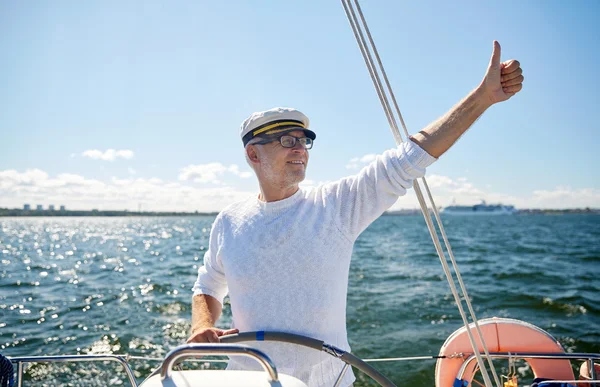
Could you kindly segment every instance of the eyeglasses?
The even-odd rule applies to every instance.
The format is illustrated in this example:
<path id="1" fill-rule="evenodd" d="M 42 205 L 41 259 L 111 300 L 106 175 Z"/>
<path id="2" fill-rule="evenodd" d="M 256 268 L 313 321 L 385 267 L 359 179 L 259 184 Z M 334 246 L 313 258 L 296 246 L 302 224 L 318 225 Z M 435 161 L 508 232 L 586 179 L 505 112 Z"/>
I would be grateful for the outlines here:
<path id="1" fill-rule="evenodd" d="M 308 150 L 312 148 L 313 144 L 313 139 L 306 137 L 298 138 L 293 136 L 287 135 L 280 136 L 282 137 L 262 141 L 253 143 L 256 144 L 261 145 L 269 143 L 276 141 L 279 141 L 282 146 L 286 148 L 291 148 L 295 147 L 296 143 L 299 142 L 304 148 Z"/>

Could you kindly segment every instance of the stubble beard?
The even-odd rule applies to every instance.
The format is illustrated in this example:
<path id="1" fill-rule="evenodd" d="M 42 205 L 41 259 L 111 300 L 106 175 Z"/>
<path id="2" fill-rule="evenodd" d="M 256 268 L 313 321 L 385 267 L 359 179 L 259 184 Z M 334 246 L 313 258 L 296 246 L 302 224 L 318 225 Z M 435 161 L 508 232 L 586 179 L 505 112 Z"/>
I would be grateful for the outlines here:
<path id="1" fill-rule="evenodd" d="M 278 172 L 273 164 L 269 163 L 262 169 L 263 175 L 265 179 L 270 185 L 277 186 L 281 188 L 287 188 L 291 187 L 296 186 L 305 179 L 306 165 L 304 168 L 297 170 L 290 170 L 286 168 L 283 172 Z"/>

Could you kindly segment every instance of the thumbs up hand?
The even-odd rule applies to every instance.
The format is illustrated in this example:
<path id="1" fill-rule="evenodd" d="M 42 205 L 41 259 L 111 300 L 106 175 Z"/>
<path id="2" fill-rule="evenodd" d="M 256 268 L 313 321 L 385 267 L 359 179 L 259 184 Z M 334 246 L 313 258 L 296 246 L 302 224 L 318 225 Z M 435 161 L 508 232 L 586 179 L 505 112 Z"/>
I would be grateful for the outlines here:
<path id="1" fill-rule="evenodd" d="M 501 52 L 500 44 L 494 40 L 492 56 L 485 76 L 481 86 L 485 91 L 489 99 L 491 104 L 493 104 L 507 100 L 517 93 L 522 89 L 522 83 L 524 79 L 520 63 L 516 60 L 509 60 L 504 62 L 500 62 Z"/>

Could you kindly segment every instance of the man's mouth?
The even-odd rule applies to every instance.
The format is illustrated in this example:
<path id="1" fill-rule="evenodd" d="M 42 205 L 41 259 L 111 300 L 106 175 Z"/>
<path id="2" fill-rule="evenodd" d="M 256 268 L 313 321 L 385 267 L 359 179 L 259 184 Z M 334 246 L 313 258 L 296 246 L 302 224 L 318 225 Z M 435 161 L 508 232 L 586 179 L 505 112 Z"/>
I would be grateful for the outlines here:
<path id="1" fill-rule="evenodd" d="M 293 161 L 289 161 L 286 163 L 300 165 L 304 165 L 305 163 L 303 161 L 299 160 L 291 160 Z"/>

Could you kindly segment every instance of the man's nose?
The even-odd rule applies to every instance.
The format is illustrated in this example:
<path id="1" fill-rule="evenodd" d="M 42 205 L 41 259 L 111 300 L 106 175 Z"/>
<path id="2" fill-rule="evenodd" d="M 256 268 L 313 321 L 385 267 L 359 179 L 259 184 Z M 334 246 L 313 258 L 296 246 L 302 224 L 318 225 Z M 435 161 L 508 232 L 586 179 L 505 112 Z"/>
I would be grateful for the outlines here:
<path id="1" fill-rule="evenodd" d="M 298 153 L 304 153 L 306 150 L 306 148 L 302 145 L 300 141 L 296 141 L 296 143 L 292 149 L 294 151 Z"/>

